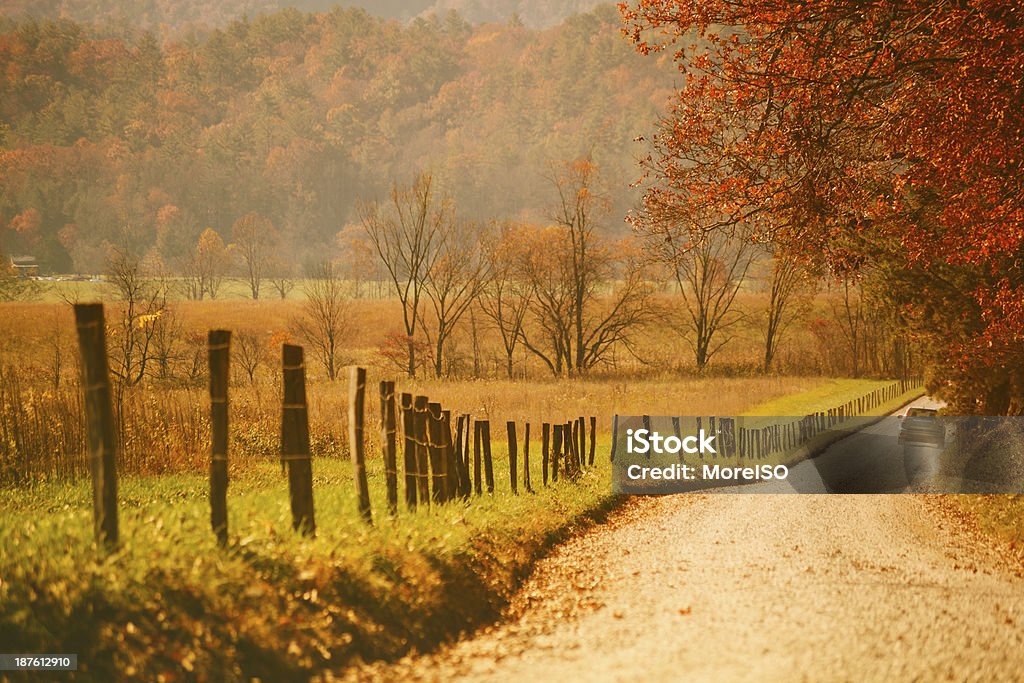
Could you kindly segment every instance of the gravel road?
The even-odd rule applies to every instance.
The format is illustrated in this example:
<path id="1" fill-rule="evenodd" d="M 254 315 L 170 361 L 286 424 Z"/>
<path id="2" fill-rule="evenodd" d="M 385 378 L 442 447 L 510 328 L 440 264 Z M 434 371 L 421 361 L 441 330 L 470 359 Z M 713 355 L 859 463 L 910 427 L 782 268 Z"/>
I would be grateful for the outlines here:
<path id="1" fill-rule="evenodd" d="M 541 562 L 500 623 L 433 654 L 347 671 L 351 680 L 476 681 L 571 681 L 695 680 L 720 681 L 973 681 L 1024 680 L 1024 580 L 1020 565 L 1006 560 L 939 496 L 712 495 L 705 494 L 632 499 L 608 522 L 566 543 Z"/>

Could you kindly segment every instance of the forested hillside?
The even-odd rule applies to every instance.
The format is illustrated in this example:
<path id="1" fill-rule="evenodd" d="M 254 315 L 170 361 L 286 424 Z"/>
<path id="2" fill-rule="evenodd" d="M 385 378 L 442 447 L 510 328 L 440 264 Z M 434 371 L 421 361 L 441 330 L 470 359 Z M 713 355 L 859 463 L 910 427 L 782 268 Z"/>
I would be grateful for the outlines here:
<path id="1" fill-rule="evenodd" d="M 454 10 L 472 23 L 503 22 L 517 16 L 526 26 L 538 28 L 555 25 L 574 13 L 588 11 L 601 4 L 603 0 L 340 0 L 223 0 L 219 2 L 204 0 L 138 0 L 131 2 L 116 0 L 6 0 L 0 7 L 0 14 L 18 19 L 27 17 L 46 18 L 63 18 L 87 23 L 122 25 L 157 31 L 177 31 L 221 26 L 244 15 L 252 17 L 290 7 L 309 12 L 327 11 L 337 6 L 361 8 L 380 17 L 407 20 L 433 13 L 443 14 Z"/>
<path id="2" fill-rule="evenodd" d="M 551 162 L 591 153 L 608 185 L 616 223 L 637 198 L 628 185 L 638 174 L 635 158 L 644 148 L 633 139 L 650 131 L 663 108 L 677 74 L 668 63 L 640 57 L 620 35 L 620 16 L 608 5 L 543 31 L 512 23 L 475 27 L 453 15 L 403 24 L 351 8 L 310 15 L 293 9 L 233 22 L 203 38 L 162 42 L 149 32 L 117 39 L 68 21 L 7 23 L 0 37 L 0 251 L 36 254 L 50 270 L 93 272 L 101 267 L 107 245 L 128 242 L 166 257 L 178 253 L 209 226 L 226 236 L 235 219 L 254 211 L 271 221 L 299 260 L 329 244 L 354 217 L 357 201 L 386 195 L 394 180 L 407 181 L 417 169 L 431 169 L 456 200 L 459 212 L 467 218 L 542 218 L 552 196 L 546 173 Z"/>

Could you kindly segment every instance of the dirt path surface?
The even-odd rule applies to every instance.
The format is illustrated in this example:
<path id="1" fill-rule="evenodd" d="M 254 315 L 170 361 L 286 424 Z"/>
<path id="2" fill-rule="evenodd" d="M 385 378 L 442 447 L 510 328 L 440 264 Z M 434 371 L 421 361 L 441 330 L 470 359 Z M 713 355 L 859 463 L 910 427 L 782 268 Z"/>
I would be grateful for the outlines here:
<path id="1" fill-rule="evenodd" d="M 607 523 L 563 545 L 539 565 L 500 623 L 434 654 L 347 672 L 353 680 L 474 681 L 759 681 L 1024 681 L 1024 581 L 1019 566 L 1009 564 L 936 496 L 704 495 L 633 499 Z"/>

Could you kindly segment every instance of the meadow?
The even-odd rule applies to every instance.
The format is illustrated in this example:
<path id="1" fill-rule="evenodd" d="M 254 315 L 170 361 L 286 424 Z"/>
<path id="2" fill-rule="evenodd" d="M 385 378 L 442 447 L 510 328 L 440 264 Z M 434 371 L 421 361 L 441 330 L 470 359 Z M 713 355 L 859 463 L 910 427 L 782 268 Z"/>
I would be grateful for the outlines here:
<path id="1" fill-rule="evenodd" d="M 395 379 L 399 391 L 426 395 L 457 413 L 495 421 L 554 422 L 594 414 L 605 429 L 614 414 L 730 414 L 748 407 L 751 396 L 760 401 L 803 393 L 823 385 L 826 393 L 833 392 L 816 341 L 805 326 L 796 326 L 779 353 L 778 370 L 768 375 L 760 371 L 761 335 L 753 322 L 737 326 L 734 339 L 704 372 L 696 372 L 685 343 L 666 322 L 658 321 L 639 332 L 630 353 L 621 352 L 583 378 L 556 378 L 522 347 L 516 351 L 513 379 L 505 377 L 505 361 L 496 332 L 481 323 L 471 336 L 465 320 L 449 347 L 450 375 L 436 379 L 425 367 L 415 379 L 407 378 L 386 344 L 398 331 L 402 312 L 397 301 L 386 299 L 351 299 L 338 362 L 368 367 L 371 396 L 367 402 L 369 425 L 377 421 L 376 382 Z M 280 417 L 280 349 L 283 342 L 304 343 L 295 331 L 305 303 L 301 283 L 292 299 L 242 299 L 241 283 L 230 281 L 217 301 L 171 301 L 169 334 L 139 384 L 119 390 L 117 405 L 122 471 L 147 475 L 198 470 L 207 459 L 206 331 L 219 328 L 234 330 L 231 450 L 233 467 L 271 460 L 277 454 Z M 44 479 L 71 479 L 84 473 L 84 420 L 78 380 L 77 344 L 69 301 L 97 298 L 108 302 L 108 327 L 114 326 L 119 305 L 109 284 L 90 282 L 55 282 L 40 301 L 0 304 L 0 485 L 24 484 Z M 346 457 L 347 389 L 345 381 L 329 381 L 322 365 L 308 351 L 306 364 L 313 455 Z M 740 305 L 752 320 L 761 300 L 749 293 Z M 808 404 L 792 404 L 777 415 L 811 412 Z M 864 386 L 851 384 L 848 391 L 855 393 Z M 377 430 L 370 430 L 372 449 Z"/>

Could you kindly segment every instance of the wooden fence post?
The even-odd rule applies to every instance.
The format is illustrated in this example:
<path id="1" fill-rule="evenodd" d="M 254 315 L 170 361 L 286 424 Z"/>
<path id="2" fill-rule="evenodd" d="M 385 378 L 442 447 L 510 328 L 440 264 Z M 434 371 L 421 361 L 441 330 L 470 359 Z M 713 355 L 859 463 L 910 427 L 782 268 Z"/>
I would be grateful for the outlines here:
<path id="1" fill-rule="evenodd" d="M 465 484 L 465 495 L 468 496 L 472 493 L 471 464 L 471 457 L 472 437 L 471 430 L 472 420 L 470 414 L 464 415 L 465 425 L 463 437 L 463 441 L 460 445 L 460 456 L 462 459 L 466 479 Z"/>
<path id="2" fill-rule="evenodd" d="M 612 442 L 610 460 L 613 463 L 615 459 L 615 454 L 617 446 L 618 436 L 618 416 L 617 414 L 613 416 L 612 435 Z"/>
<path id="3" fill-rule="evenodd" d="M 593 466 L 595 462 L 596 448 L 596 428 L 597 420 L 596 416 L 590 416 L 590 446 L 588 462 L 589 466 Z"/>
<path id="4" fill-rule="evenodd" d="M 388 514 L 396 515 L 398 502 L 397 467 L 396 420 L 395 383 L 390 381 L 380 381 L 380 391 L 381 439 L 385 471 Z"/>
<path id="5" fill-rule="evenodd" d="M 75 304 L 74 309 L 81 361 L 81 383 L 83 388 L 89 460 L 93 491 L 94 533 L 98 547 L 112 551 L 119 544 L 116 462 L 117 446 L 114 429 L 111 387 L 105 336 L 104 311 L 102 304 Z"/>
<path id="6" fill-rule="evenodd" d="M 441 425 L 441 405 L 436 402 L 429 402 L 428 406 L 427 427 L 427 447 L 431 470 L 432 498 L 433 503 L 442 503 L 446 501 L 446 469 L 443 457 Z"/>
<path id="7" fill-rule="evenodd" d="M 472 485 L 472 473 L 471 450 L 472 438 L 470 432 L 472 422 L 469 415 L 463 415 L 459 417 L 463 423 L 463 427 L 457 448 L 456 456 L 460 464 L 460 495 L 464 498 L 468 499 L 471 495 L 473 490 Z"/>
<path id="8" fill-rule="evenodd" d="M 533 493 L 531 477 L 529 457 L 530 443 L 530 423 L 526 421 L 523 446 L 523 480 L 524 488 L 527 493 Z"/>
<path id="9" fill-rule="evenodd" d="M 586 422 L 585 417 L 581 416 L 578 419 L 578 449 L 577 453 L 578 463 L 581 470 L 587 465 L 586 454 L 587 454 L 586 443 Z"/>
<path id="10" fill-rule="evenodd" d="M 483 423 L 479 420 L 474 421 L 473 458 L 474 471 L 473 472 L 474 490 L 476 495 L 482 495 L 482 441 Z"/>
<path id="11" fill-rule="evenodd" d="M 491 449 L 489 425 L 489 420 L 483 420 L 480 424 L 482 425 L 481 432 L 483 448 L 484 470 L 486 485 L 488 494 L 494 494 L 494 482 L 493 463 Z"/>
<path id="12" fill-rule="evenodd" d="M 444 410 L 441 417 L 442 429 L 442 449 L 447 472 L 446 483 L 446 500 L 452 500 L 461 495 L 463 478 L 461 467 L 461 458 L 456 456 L 451 426 L 451 410 Z"/>
<path id="13" fill-rule="evenodd" d="M 510 487 L 513 495 L 517 495 L 518 491 L 517 452 L 517 444 L 516 423 L 508 420 L 507 424 L 509 468 L 510 468 Z"/>
<path id="14" fill-rule="evenodd" d="M 405 499 L 408 510 L 415 510 L 417 503 L 417 462 L 415 432 L 415 419 L 413 409 L 413 396 L 408 393 L 401 393 L 401 404 L 404 444 L 405 492 Z"/>
<path id="15" fill-rule="evenodd" d="M 414 415 L 416 450 L 418 502 L 425 505 L 429 504 L 430 498 L 428 435 L 428 422 L 429 416 L 428 409 L 429 399 L 425 396 L 415 396 L 414 401 Z"/>
<path id="16" fill-rule="evenodd" d="M 567 477 L 575 477 L 576 471 L 575 452 L 576 438 L 575 440 L 572 426 L 575 422 L 566 422 L 563 428 L 563 435 L 565 454 L 565 468 L 564 472 Z"/>
<path id="17" fill-rule="evenodd" d="M 550 438 L 551 424 L 544 422 L 542 425 L 542 484 L 547 487 L 549 476 L 549 460 Z"/>
<path id="18" fill-rule="evenodd" d="M 456 435 L 455 458 L 458 464 L 459 482 L 458 490 L 460 497 L 466 497 L 466 482 L 463 455 L 463 450 L 462 446 L 466 427 L 466 415 L 459 415 L 457 418 Z"/>
<path id="19" fill-rule="evenodd" d="M 208 332 L 208 355 L 211 431 L 210 490 L 210 512 L 211 526 L 220 546 L 226 546 L 228 537 L 227 500 L 228 476 L 228 425 L 229 409 L 228 396 L 231 332 L 223 330 L 214 330 Z"/>
<path id="20" fill-rule="evenodd" d="M 551 482 L 557 482 L 559 473 L 559 464 L 563 439 L 562 435 L 563 425 L 559 424 L 552 424 L 552 438 L 551 477 Z"/>
<path id="21" fill-rule="evenodd" d="M 288 469 L 289 488 L 294 529 L 307 536 L 315 536 L 315 522 L 313 502 L 307 403 L 306 398 L 303 347 L 285 344 L 282 353 L 284 394 L 282 410 L 281 452 Z"/>
<path id="22" fill-rule="evenodd" d="M 349 416 L 350 452 L 360 515 L 367 524 L 372 523 L 372 513 L 365 464 L 365 447 L 364 432 L 366 369 L 354 366 L 349 369 Z"/>

